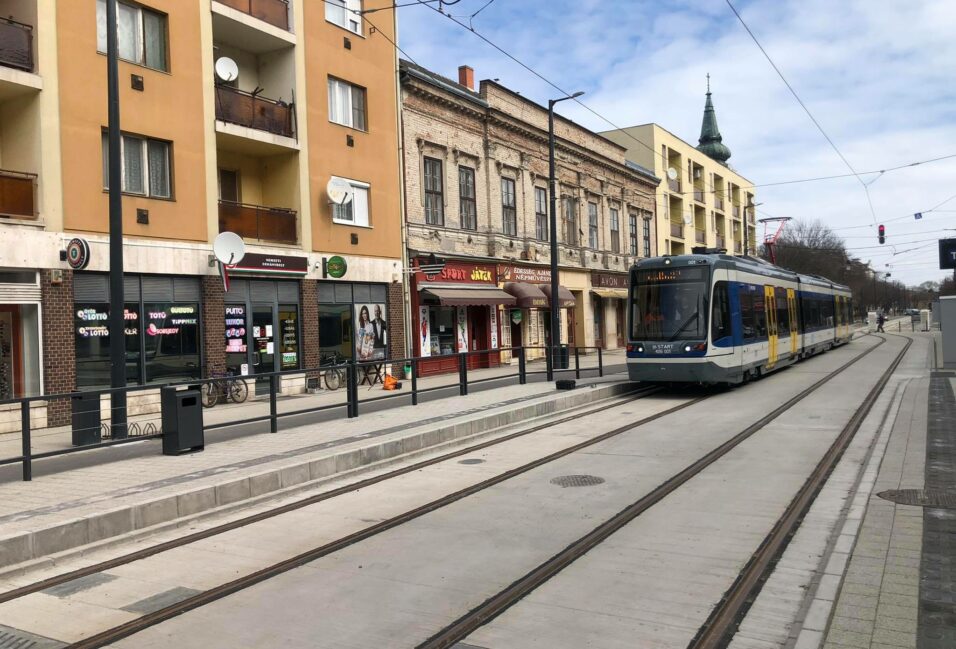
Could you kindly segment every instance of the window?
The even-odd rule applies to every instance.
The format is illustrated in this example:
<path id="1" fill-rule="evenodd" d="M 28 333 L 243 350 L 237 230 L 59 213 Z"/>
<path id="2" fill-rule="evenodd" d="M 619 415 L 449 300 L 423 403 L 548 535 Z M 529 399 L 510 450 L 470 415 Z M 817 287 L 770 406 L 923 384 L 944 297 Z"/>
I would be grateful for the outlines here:
<path id="1" fill-rule="evenodd" d="M 597 204 L 589 201 L 588 206 L 589 228 L 589 247 L 596 249 L 598 248 L 598 219 Z"/>
<path id="2" fill-rule="evenodd" d="M 459 166 L 459 184 L 460 216 L 462 229 L 476 230 L 477 228 L 475 181 L 475 173 L 474 169 L 463 166 Z"/>
<path id="3" fill-rule="evenodd" d="M 219 168 L 219 200 L 224 201 L 238 203 L 240 202 L 240 185 L 239 172 L 235 170 L 230 170 Z"/>
<path id="4" fill-rule="evenodd" d="M 775 288 L 776 318 L 777 335 L 782 338 L 790 337 L 790 324 L 789 303 L 787 297 L 787 290 L 780 287 Z"/>
<path id="5" fill-rule="evenodd" d="M 637 227 L 638 219 L 637 214 L 630 213 L 628 218 L 629 230 L 629 251 L 631 255 L 636 256 L 638 255 L 638 246 Z"/>
<path id="6" fill-rule="evenodd" d="M 502 208 L 503 230 L 504 235 L 517 236 L 516 200 L 515 193 L 515 180 L 511 178 L 501 177 Z"/>
<path id="7" fill-rule="evenodd" d="M 347 225 L 370 227 L 369 214 L 369 193 L 370 185 L 364 182 L 342 178 L 351 185 L 352 200 L 344 204 L 333 204 L 332 218 L 334 222 Z"/>
<path id="8" fill-rule="evenodd" d="M 536 238 L 541 241 L 548 241 L 549 237 L 549 225 L 547 203 L 547 191 L 543 188 L 535 187 L 535 216 Z"/>
<path id="9" fill-rule="evenodd" d="M 575 246 L 579 245 L 579 231 L 577 221 L 577 209 L 576 200 L 570 197 L 564 197 L 564 215 L 565 237 L 565 242 L 569 245 Z"/>
<path id="10" fill-rule="evenodd" d="M 361 0 L 326 0 L 325 4 L 326 8 L 326 20 L 342 27 L 357 34 L 362 34 L 362 22 L 361 15 L 362 5 Z"/>
<path id="11" fill-rule="evenodd" d="M 615 207 L 611 207 L 609 210 L 610 225 L 611 247 L 612 253 L 620 253 L 620 231 L 619 210 Z"/>
<path id="12" fill-rule="evenodd" d="M 329 120 L 335 123 L 360 130 L 366 130 L 366 90 L 361 87 L 330 77 L 328 81 L 329 109 Z"/>
<path id="13" fill-rule="evenodd" d="M 754 322 L 755 332 L 757 338 L 766 338 L 768 334 L 767 314 L 766 313 L 765 295 L 758 291 L 752 295 L 753 302 Z"/>
<path id="14" fill-rule="evenodd" d="M 170 150 L 171 144 L 168 142 L 130 135 L 121 134 L 121 172 L 123 192 L 157 198 L 171 198 Z M 102 137 L 103 185 L 105 189 L 109 189 L 108 156 L 108 134 L 104 130 Z"/>
<path id="15" fill-rule="evenodd" d="M 643 220 L 643 237 L 644 257 L 651 257 L 651 244 L 650 225 L 651 221 L 649 215 L 647 215 Z"/>
<path id="16" fill-rule="evenodd" d="M 126 61 L 163 71 L 168 71 L 167 54 L 167 16 L 141 7 L 117 2 L 117 35 L 118 57 Z M 106 53 L 107 43 L 106 0 L 97 0 L 96 7 L 97 29 L 97 48 L 99 52 Z"/>
<path id="17" fill-rule="evenodd" d="M 739 298 L 740 302 L 742 329 L 742 338 L 751 340 L 756 337 L 754 318 L 754 312 L 753 295 L 749 292 L 746 285 L 741 285 Z"/>
<path id="18" fill-rule="evenodd" d="M 714 342 L 732 335 L 730 313 L 728 289 L 728 283 L 724 281 L 716 283 L 714 288 L 711 321 L 711 331 L 712 341 Z"/>
<path id="19" fill-rule="evenodd" d="M 442 164 L 441 160 L 425 157 L 424 164 L 425 219 L 427 224 L 444 226 Z"/>

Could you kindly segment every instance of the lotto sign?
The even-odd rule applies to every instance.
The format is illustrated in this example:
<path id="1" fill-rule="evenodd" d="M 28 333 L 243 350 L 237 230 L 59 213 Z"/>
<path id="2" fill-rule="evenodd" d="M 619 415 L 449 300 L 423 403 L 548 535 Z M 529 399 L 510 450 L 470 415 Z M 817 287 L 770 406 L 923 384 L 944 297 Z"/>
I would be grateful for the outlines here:
<path id="1" fill-rule="evenodd" d="M 90 259 L 90 250 L 88 242 L 81 238 L 72 238 L 66 246 L 66 261 L 73 270 L 83 270 L 88 266 Z"/>

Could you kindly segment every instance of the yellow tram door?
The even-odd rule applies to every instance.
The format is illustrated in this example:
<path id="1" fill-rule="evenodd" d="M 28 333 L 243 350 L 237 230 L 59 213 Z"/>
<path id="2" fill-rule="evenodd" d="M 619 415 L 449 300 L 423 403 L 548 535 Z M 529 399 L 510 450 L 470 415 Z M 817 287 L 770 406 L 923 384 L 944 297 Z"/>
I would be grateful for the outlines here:
<path id="1" fill-rule="evenodd" d="M 768 341 L 769 343 L 767 368 L 772 369 L 776 364 L 778 357 L 778 352 L 777 348 L 778 338 L 776 314 L 776 301 L 774 287 L 769 285 L 765 285 L 765 310 L 767 323 Z"/>
<path id="2" fill-rule="evenodd" d="M 796 302 L 794 289 L 787 289 L 787 298 L 789 310 L 789 323 L 790 333 L 791 355 L 796 356 L 798 348 L 798 344 L 797 337 L 798 333 L 797 328 L 797 321 Z"/>

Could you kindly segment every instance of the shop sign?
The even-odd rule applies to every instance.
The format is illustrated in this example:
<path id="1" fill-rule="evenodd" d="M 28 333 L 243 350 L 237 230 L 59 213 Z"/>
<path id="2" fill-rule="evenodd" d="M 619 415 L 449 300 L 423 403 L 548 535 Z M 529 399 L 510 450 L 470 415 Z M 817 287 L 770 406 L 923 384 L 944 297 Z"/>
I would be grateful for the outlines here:
<path id="1" fill-rule="evenodd" d="M 619 274 L 592 272 L 591 278 L 592 288 L 628 289 L 628 274 Z"/>
<path id="2" fill-rule="evenodd" d="M 225 323 L 226 353 L 246 353 L 247 349 L 246 338 L 246 316 L 245 307 L 241 305 L 230 306 L 225 306 Z"/>
<path id="3" fill-rule="evenodd" d="M 551 269 L 547 267 L 506 266 L 502 265 L 499 268 L 499 274 L 501 282 L 513 282 L 537 284 L 548 284 L 551 280 Z"/>
<path id="4" fill-rule="evenodd" d="M 490 337 L 491 349 L 498 349 L 498 317 L 497 315 L 498 311 L 497 306 L 490 306 L 490 324 L 491 332 Z"/>
<path id="5" fill-rule="evenodd" d="M 336 279 L 342 278 L 346 273 L 348 268 L 346 260 L 342 257 L 337 255 L 327 258 L 323 258 L 323 277 L 330 277 Z"/>
<path id="6" fill-rule="evenodd" d="M 516 324 L 520 324 L 523 318 L 523 314 L 522 310 L 518 309 L 511 309 L 511 319 L 512 323 Z"/>
<path id="7" fill-rule="evenodd" d="M 73 270 L 83 270 L 88 266 L 90 259 L 90 248 L 88 243 L 85 239 L 79 238 L 74 238 L 69 241 L 66 247 L 65 253 L 68 264 Z"/>
<path id="8" fill-rule="evenodd" d="M 308 271 L 308 258 L 298 256 L 276 255 L 270 255 L 254 253 L 246 253 L 240 262 L 230 269 L 233 272 L 249 272 L 299 276 L 306 275 Z"/>
<path id="9" fill-rule="evenodd" d="M 419 278 L 425 281 L 496 285 L 496 275 L 494 266 L 479 264 L 473 264 L 451 261 L 447 261 L 441 272 L 431 276 L 420 273 Z"/>
<path id="10" fill-rule="evenodd" d="M 76 320 L 76 335 L 83 338 L 109 337 L 108 321 L 108 311 L 105 307 L 101 308 L 94 306 L 87 306 L 79 309 L 75 312 Z M 135 310 L 124 309 L 124 319 L 128 325 L 125 329 L 125 335 L 130 336 L 138 335 L 136 324 L 138 320 L 138 314 Z"/>

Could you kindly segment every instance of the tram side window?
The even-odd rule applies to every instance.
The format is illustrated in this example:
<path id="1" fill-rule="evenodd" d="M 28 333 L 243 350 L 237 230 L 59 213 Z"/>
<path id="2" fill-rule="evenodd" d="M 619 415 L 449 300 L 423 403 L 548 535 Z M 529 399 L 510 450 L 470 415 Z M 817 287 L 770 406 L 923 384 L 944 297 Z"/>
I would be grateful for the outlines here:
<path id="1" fill-rule="evenodd" d="M 716 341 L 731 335 L 731 326 L 728 291 L 728 282 L 716 282 L 714 289 L 711 321 L 712 333 L 712 340 Z"/>
<path id="2" fill-rule="evenodd" d="M 754 316 L 754 326 L 756 335 L 759 339 L 767 336 L 767 320 L 765 308 L 765 296 L 762 294 L 756 294 L 753 296 Z"/>
<path id="3" fill-rule="evenodd" d="M 740 294 L 742 333 L 744 339 L 751 339 L 755 338 L 753 295 L 743 289 Z"/>
<path id="4" fill-rule="evenodd" d="M 834 328 L 834 323 L 835 310 L 834 307 L 834 299 L 831 295 L 821 300 L 823 320 L 821 324 L 829 328 Z"/>
<path id="5" fill-rule="evenodd" d="M 777 309 L 776 317 L 778 333 L 779 337 L 788 337 L 790 333 L 789 308 L 786 289 L 777 287 L 775 290 L 776 310 Z"/>

